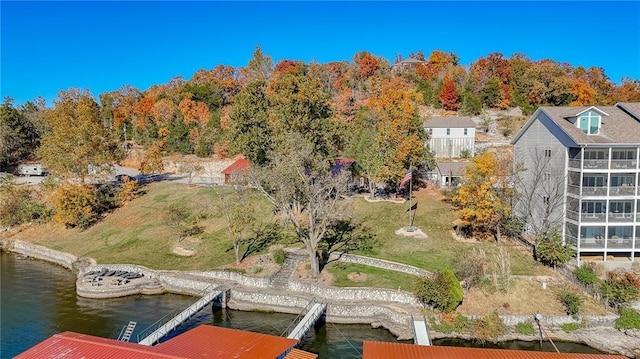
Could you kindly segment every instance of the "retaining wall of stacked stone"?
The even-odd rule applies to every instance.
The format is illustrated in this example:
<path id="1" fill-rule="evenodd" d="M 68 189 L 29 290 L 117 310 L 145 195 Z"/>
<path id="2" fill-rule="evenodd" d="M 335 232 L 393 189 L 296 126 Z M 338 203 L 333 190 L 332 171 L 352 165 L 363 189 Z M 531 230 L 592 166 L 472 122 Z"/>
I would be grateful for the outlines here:
<path id="1" fill-rule="evenodd" d="M 260 288 L 265 288 L 269 287 L 270 282 L 270 278 L 254 277 L 250 277 L 242 275 L 241 273 L 229 271 L 190 271 L 188 272 L 184 272 L 190 275 L 203 277 L 206 278 L 217 279 L 221 280 L 232 281 L 244 286 Z"/>
<path id="2" fill-rule="evenodd" d="M 54 263 L 69 269 L 73 269 L 73 265 L 77 260 L 76 256 L 37 245 L 20 241 L 13 241 L 3 240 L 1 247 L 4 250 L 21 254 L 25 256 L 43 260 L 45 261 Z"/>
<path id="3" fill-rule="evenodd" d="M 559 328 L 561 325 L 571 323 L 582 323 L 583 318 L 585 320 L 588 327 L 613 327 L 618 316 L 613 314 L 609 315 L 601 316 L 582 316 L 577 319 L 568 315 L 543 315 L 541 321 L 541 325 L 546 328 Z M 502 322 L 507 326 L 515 326 L 519 323 L 524 322 L 528 322 L 535 324 L 533 314 L 529 315 L 500 315 Z M 481 318 L 481 316 L 475 316 L 467 315 L 468 318 L 475 319 Z"/>
<path id="4" fill-rule="evenodd" d="M 405 273 L 418 276 L 432 276 L 432 273 L 422 269 L 412 266 L 384 260 L 366 257 L 350 254 L 338 252 L 333 252 L 329 257 L 329 261 L 335 261 L 333 260 L 344 262 L 360 264 Z"/>
<path id="5" fill-rule="evenodd" d="M 174 293 L 184 294 L 197 296 L 198 295 L 202 296 L 204 291 L 211 286 L 217 284 L 204 281 L 185 278 L 169 273 L 160 273 L 159 277 L 161 285 L 168 291 Z"/>
<path id="6" fill-rule="evenodd" d="M 338 301 L 372 301 L 408 304 L 414 306 L 419 306 L 420 304 L 416 297 L 411 293 L 402 291 L 371 288 L 343 288 L 322 286 L 314 283 L 306 283 L 294 281 L 290 281 L 288 287 L 289 290 L 298 292 L 307 293 L 320 298 L 329 298 Z"/>

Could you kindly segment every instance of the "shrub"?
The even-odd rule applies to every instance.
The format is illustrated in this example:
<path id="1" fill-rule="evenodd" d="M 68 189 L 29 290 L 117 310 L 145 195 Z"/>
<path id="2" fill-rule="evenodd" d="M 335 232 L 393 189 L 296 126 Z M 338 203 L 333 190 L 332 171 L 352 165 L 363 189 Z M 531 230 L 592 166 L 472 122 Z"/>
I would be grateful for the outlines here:
<path id="1" fill-rule="evenodd" d="M 34 192 L 30 191 L 28 187 L 16 185 L 10 177 L 0 179 L 0 225 L 5 226 L 9 226 L 36 221 L 40 222 L 48 220 L 50 216 L 50 211 L 43 205 L 39 202 L 38 197 Z"/>
<path id="2" fill-rule="evenodd" d="M 522 334 L 528 335 L 532 335 L 535 334 L 535 330 L 531 322 L 521 322 L 516 325 L 516 332 Z"/>
<path id="3" fill-rule="evenodd" d="M 505 333 L 505 326 L 498 314 L 495 310 L 492 314 L 487 315 L 481 319 L 476 321 L 474 326 L 474 330 L 475 334 L 478 338 L 485 339 L 497 338 Z"/>
<path id="4" fill-rule="evenodd" d="M 276 264 L 281 265 L 284 263 L 285 259 L 285 253 L 283 249 L 284 248 L 279 247 L 275 249 L 274 248 L 272 255 L 273 260 Z"/>
<path id="5" fill-rule="evenodd" d="M 85 184 L 79 185 L 74 185 L 68 184 L 59 186 L 53 194 L 52 201 L 54 212 L 53 218 L 55 222 L 62 224 L 68 227 L 78 227 L 83 229 L 87 228 L 97 220 L 99 211 L 95 210 L 100 206 L 96 198 L 94 190 L 90 186 Z"/>
<path id="6" fill-rule="evenodd" d="M 566 332 L 569 332 L 574 331 L 581 328 L 583 324 L 575 322 L 570 322 L 572 323 L 566 323 L 561 325 L 561 329 Z"/>
<path id="7" fill-rule="evenodd" d="M 563 245 L 561 235 L 557 231 L 548 236 L 544 236 L 538 240 L 538 243 L 535 249 L 535 257 L 541 262 L 551 266 L 555 269 L 558 266 L 562 266 L 572 258 L 575 254 L 575 250 L 568 244 Z"/>
<path id="8" fill-rule="evenodd" d="M 568 290 L 563 290 L 557 295 L 558 299 L 563 304 L 565 308 L 565 312 L 569 315 L 576 315 L 579 313 L 584 300 L 581 296 L 575 293 Z"/>
<path id="9" fill-rule="evenodd" d="M 416 295 L 425 305 L 429 305 L 444 312 L 451 312 L 462 302 L 464 293 L 458 279 L 449 268 L 438 273 L 434 279 L 426 277 L 419 278 L 415 284 L 414 291 Z"/>
<path id="10" fill-rule="evenodd" d="M 620 315 L 618 319 L 616 319 L 615 326 L 616 329 L 640 329 L 640 313 L 635 310 L 631 308 L 624 307 L 620 309 L 619 314 Z"/>
<path id="11" fill-rule="evenodd" d="M 603 296 L 607 298 L 607 299 L 612 307 L 619 308 L 625 304 L 634 300 L 640 297 L 640 278 L 637 274 L 630 272 L 621 272 L 615 271 L 607 273 L 607 278 L 601 285 L 601 292 Z"/>
<path id="12" fill-rule="evenodd" d="M 585 265 L 577 268 L 573 271 L 576 276 L 577 280 L 581 283 L 586 286 L 597 284 L 600 281 L 593 267 Z"/>

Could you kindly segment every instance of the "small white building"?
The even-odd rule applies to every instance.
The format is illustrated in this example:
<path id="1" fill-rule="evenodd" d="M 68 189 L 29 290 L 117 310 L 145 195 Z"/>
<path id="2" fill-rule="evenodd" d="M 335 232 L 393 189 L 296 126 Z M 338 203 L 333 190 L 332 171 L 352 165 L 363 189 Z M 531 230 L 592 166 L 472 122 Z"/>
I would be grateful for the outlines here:
<path id="1" fill-rule="evenodd" d="M 430 149 L 434 154 L 436 158 L 461 158 L 463 151 L 467 151 L 468 156 L 473 156 L 475 151 L 475 134 L 476 132 L 475 123 L 470 117 L 458 116 L 453 116 L 449 117 L 433 117 L 427 120 L 422 124 L 429 136 L 429 140 L 428 144 Z"/>

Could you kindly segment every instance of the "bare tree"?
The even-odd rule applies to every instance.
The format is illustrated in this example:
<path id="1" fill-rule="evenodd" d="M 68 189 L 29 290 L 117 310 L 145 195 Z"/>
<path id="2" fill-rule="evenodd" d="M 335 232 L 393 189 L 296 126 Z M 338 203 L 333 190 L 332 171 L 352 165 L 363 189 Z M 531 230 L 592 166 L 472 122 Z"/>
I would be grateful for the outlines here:
<path id="1" fill-rule="evenodd" d="M 248 198 L 247 187 L 240 185 L 233 185 L 229 194 L 225 195 L 221 195 L 218 190 L 213 190 L 219 199 L 216 205 L 219 212 L 224 216 L 229 234 L 233 240 L 233 248 L 235 256 L 236 264 L 240 264 L 241 260 L 240 253 L 240 246 L 245 240 L 245 234 L 253 229 L 252 225 L 255 221 L 254 208 L 249 203 Z"/>
<path id="2" fill-rule="evenodd" d="M 312 145 L 297 135 L 291 135 L 286 141 L 285 150 L 278 152 L 274 152 L 270 163 L 264 167 L 252 169 L 250 176 L 251 185 L 261 192 L 274 206 L 276 211 L 284 220 L 292 225 L 299 240 L 303 243 L 311 261 L 311 268 L 314 276 L 319 276 L 319 243 L 324 240 L 334 223 L 344 217 L 348 201 L 343 200 L 348 191 L 349 171 L 340 171 L 333 167 L 333 161 L 322 157 L 312 150 Z"/>
<path id="3" fill-rule="evenodd" d="M 552 229 L 556 228 L 562 224 L 566 176 L 564 170 L 558 159 L 548 156 L 540 150 L 532 149 L 529 154 L 525 164 L 520 163 L 515 184 L 517 193 L 516 202 L 516 212 L 526 223 L 530 232 L 537 238 L 549 234 Z"/>

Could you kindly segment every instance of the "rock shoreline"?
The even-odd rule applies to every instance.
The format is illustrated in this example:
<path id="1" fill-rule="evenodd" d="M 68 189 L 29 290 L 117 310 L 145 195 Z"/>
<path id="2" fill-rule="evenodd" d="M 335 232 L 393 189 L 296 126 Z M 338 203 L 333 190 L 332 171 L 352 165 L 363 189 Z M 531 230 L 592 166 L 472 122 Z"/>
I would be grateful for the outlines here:
<path id="1" fill-rule="evenodd" d="M 94 298 L 109 298 L 140 294 L 155 294 L 167 292 L 197 296 L 206 288 L 214 286 L 227 292 L 221 305 L 236 310 L 262 310 L 298 314 L 313 297 L 324 297 L 327 301 L 326 322 L 369 324 L 375 327 L 384 327 L 400 340 L 413 340 L 413 333 L 408 324 L 413 316 L 421 316 L 419 304 L 410 293 L 399 291 L 358 288 L 354 289 L 330 287 L 311 283 L 291 282 L 287 288 L 270 288 L 268 278 L 247 277 L 235 272 L 215 271 L 201 272 L 159 271 L 136 265 L 116 264 L 97 265 L 94 260 L 87 258 L 78 258 L 72 255 L 29 243 L 15 240 L 0 240 L 0 250 L 15 253 L 60 265 L 77 273 L 76 289 L 79 296 Z M 583 343 L 604 352 L 619 354 L 634 358 L 640 358 L 640 330 L 621 332 L 610 326 L 585 328 L 567 334 L 549 322 L 544 324 L 551 339 Z M 142 273 L 141 277 L 133 279 L 126 283 L 118 285 L 117 278 L 107 278 L 107 284 L 97 285 L 84 274 L 104 269 L 119 272 Z M 540 338 L 536 335 L 509 334 L 490 341 L 497 342 L 512 340 L 534 341 Z M 472 336 L 453 333 L 441 333 L 430 330 L 431 338 L 455 338 L 474 340 Z M 611 323 L 611 318 L 593 318 L 593 324 Z M 520 318 L 506 318 L 511 322 Z M 354 298 L 360 299 L 355 304 Z"/>

